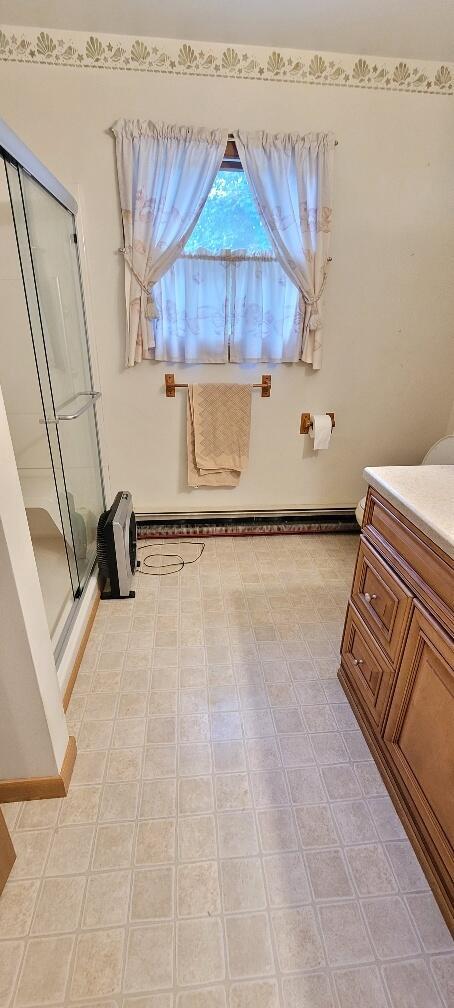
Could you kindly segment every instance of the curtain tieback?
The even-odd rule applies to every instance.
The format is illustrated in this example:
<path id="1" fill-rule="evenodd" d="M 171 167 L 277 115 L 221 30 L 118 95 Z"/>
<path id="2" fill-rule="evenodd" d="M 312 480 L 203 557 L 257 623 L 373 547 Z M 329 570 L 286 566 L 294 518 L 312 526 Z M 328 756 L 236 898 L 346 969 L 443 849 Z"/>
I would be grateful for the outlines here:
<path id="1" fill-rule="evenodd" d="M 327 273 L 325 273 L 322 281 L 318 295 L 314 296 L 314 298 L 308 298 L 303 292 L 303 298 L 308 310 L 306 315 L 304 330 L 315 331 L 321 328 L 322 324 L 322 320 L 319 310 L 319 302 L 324 290 L 327 278 Z"/>
<path id="2" fill-rule="evenodd" d="M 150 289 L 151 281 L 149 285 L 145 284 L 135 270 L 125 248 L 120 248 L 119 251 L 123 256 L 133 275 L 141 289 L 141 300 L 144 294 L 146 295 L 145 313 L 145 318 L 148 320 L 159 318 L 159 314 L 152 291 Z"/>

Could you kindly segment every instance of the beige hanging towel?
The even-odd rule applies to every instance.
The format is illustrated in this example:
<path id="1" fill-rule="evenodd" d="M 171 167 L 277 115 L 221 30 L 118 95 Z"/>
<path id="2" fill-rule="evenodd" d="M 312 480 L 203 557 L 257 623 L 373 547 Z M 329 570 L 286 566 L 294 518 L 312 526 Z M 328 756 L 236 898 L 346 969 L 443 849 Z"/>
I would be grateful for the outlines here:
<path id="1" fill-rule="evenodd" d="M 229 487 L 238 485 L 241 473 L 247 465 L 249 454 L 252 385 L 238 384 L 211 384 L 188 385 L 187 417 L 188 484 L 193 487 L 207 486 L 222 487 Z"/>

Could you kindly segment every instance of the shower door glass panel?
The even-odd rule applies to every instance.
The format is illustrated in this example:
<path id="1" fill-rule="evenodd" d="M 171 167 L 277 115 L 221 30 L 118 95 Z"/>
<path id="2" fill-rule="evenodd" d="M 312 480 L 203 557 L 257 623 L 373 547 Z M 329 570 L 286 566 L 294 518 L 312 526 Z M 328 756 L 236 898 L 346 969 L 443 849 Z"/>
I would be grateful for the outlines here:
<path id="1" fill-rule="evenodd" d="M 51 402 L 51 392 L 41 331 L 38 299 L 36 293 L 18 170 L 16 166 L 5 161 L 5 175 L 1 161 L 2 172 L 0 183 L 1 222 L 0 245 L 2 254 L 0 259 L 2 320 L 1 335 L 0 380 L 45 608 L 50 635 L 56 646 L 79 589 L 79 578 L 73 546 L 72 531 L 56 426 L 43 424 L 44 403 Z"/>
<path id="2" fill-rule="evenodd" d="M 57 424 L 79 581 L 82 588 L 95 560 L 97 523 L 104 503 L 95 409 L 96 395 L 93 389 L 80 275 L 74 216 L 28 175 L 21 171 L 21 182 L 32 258 L 41 314 L 41 323 L 54 406 L 48 417 L 50 427 L 54 416 L 61 418 Z"/>
<path id="3" fill-rule="evenodd" d="M 7 164 L 7 169 L 32 337 L 41 389 L 43 412 L 39 423 L 47 433 L 51 451 L 60 512 L 60 527 L 67 549 L 74 597 L 80 594 L 91 571 L 96 555 L 96 531 L 98 518 L 104 507 L 104 500 L 95 409 L 96 395 L 92 383 L 79 264 L 74 216 L 19 167 Z"/>

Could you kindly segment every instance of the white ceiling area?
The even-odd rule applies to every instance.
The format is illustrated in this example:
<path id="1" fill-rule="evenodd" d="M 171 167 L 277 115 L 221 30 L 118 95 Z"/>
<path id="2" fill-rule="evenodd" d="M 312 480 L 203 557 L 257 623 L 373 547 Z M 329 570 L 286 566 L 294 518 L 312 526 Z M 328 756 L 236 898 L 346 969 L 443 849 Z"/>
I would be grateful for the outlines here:
<path id="1" fill-rule="evenodd" d="M 295 48 L 445 61 L 454 60 L 454 0 L 0 0 L 0 23 L 118 34 L 164 37 Z"/>

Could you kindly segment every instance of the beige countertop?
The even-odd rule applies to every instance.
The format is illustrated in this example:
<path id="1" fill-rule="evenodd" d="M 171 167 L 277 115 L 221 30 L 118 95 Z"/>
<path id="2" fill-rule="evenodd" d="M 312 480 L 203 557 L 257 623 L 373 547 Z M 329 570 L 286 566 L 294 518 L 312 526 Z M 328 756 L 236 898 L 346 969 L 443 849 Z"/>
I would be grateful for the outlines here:
<path id="1" fill-rule="evenodd" d="M 454 559 L 454 465 L 410 466 L 367 467 L 364 471 L 365 480 L 448 555 Z"/>

